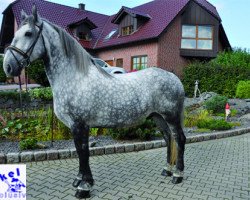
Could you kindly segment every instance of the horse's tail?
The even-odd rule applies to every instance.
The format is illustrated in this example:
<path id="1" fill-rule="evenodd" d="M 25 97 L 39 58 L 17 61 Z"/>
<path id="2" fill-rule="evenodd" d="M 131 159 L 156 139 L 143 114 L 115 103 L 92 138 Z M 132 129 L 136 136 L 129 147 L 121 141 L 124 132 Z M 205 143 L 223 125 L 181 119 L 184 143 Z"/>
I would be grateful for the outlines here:
<path id="1" fill-rule="evenodd" d="M 172 134 L 171 136 L 170 138 L 170 142 L 171 153 L 170 160 L 170 165 L 172 166 L 176 165 L 177 155 L 177 150 L 176 141 Z M 177 120 L 177 124 L 178 122 L 183 130 L 184 124 L 184 99 L 183 102 L 182 101 L 179 107 L 180 111 L 179 120 Z"/>
<path id="2" fill-rule="evenodd" d="M 168 163 L 172 166 L 176 165 L 177 155 L 177 149 L 175 140 L 171 134 L 170 141 L 170 146 L 171 150 L 169 151 L 171 152 L 170 159 L 170 163 Z"/>

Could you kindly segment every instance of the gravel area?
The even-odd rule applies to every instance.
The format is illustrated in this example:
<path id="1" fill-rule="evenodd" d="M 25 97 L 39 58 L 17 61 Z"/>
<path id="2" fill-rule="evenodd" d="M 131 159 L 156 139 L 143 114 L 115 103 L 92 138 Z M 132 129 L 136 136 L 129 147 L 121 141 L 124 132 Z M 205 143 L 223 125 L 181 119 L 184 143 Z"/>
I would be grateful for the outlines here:
<path id="1" fill-rule="evenodd" d="M 139 142 L 139 140 L 115 140 L 113 139 L 109 136 L 102 136 L 94 137 L 90 136 L 89 143 L 90 147 L 100 147 L 110 145 L 121 144 L 128 143 Z M 68 149 L 75 148 L 73 140 L 69 140 L 64 140 L 54 141 L 52 147 L 52 141 L 40 142 L 39 143 L 41 147 L 40 150 L 47 150 L 58 149 L 56 150 L 63 149 Z M 19 148 L 19 142 L 5 141 L 1 141 L 0 144 L 0 153 L 5 153 L 3 154 L 20 152 L 31 151 L 36 151 L 39 149 L 29 150 L 25 150 L 21 151 Z M 195 127 L 191 128 L 184 128 L 184 132 L 186 136 L 186 137 L 193 136 L 201 134 L 200 132 L 196 132 L 194 131 L 198 128 Z M 239 127 L 235 127 L 232 129 L 236 129 L 249 127 L 249 123 L 244 123 L 246 124 L 243 124 Z M 164 139 L 161 137 L 157 137 L 152 140 L 159 140 Z M 219 131 L 212 131 L 208 132 L 203 132 L 206 133 L 210 133 L 212 134 Z"/>
<path id="2" fill-rule="evenodd" d="M 52 147 L 52 141 L 40 142 L 38 143 L 41 144 L 41 149 L 65 149 L 75 148 L 75 146 L 73 140 L 61 140 L 57 141 L 54 141 Z M 102 146 L 118 144 L 124 143 L 125 142 L 119 141 L 117 141 L 113 139 L 109 136 L 103 136 L 93 137 L 91 136 L 89 140 L 90 144 L 90 146 L 94 147 L 98 147 Z M 0 144 L 0 153 L 4 153 L 21 152 L 21 151 L 19 148 L 19 142 L 5 141 L 1 141 Z M 36 149 L 32 151 L 37 151 L 37 149 Z M 26 150 L 29 151 L 31 150 Z"/>

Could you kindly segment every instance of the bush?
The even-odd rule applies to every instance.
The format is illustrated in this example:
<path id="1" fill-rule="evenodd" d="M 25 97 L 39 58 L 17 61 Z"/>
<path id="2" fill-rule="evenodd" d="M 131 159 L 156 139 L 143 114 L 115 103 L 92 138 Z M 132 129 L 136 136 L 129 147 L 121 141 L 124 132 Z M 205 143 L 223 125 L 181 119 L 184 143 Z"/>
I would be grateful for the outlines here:
<path id="1" fill-rule="evenodd" d="M 50 87 L 46 87 L 48 88 L 36 88 L 29 91 L 30 97 L 34 99 L 48 100 L 47 101 L 54 99 L 53 98 L 53 96 L 52 91 Z"/>
<path id="2" fill-rule="evenodd" d="M 6 82 L 6 77 L 5 73 L 3 69 L 3 58 L 4 57 L 0 56 L 0 82 Z"/>
<path id="3" fill-rule="evenodd" d="M 46 75 L 45 70 L 44 64 L 42 60 L 39 60 L 34 62 L 27 68 L 28 70 L 28 74 L 29 78 L 34 80 L 36 83 L 41 85 L 45 87 L 51 86 L 50 85 Z"/>
<path id="4" fill-rule="evenodd" d="M 2 99 L 6 99 L 19 100 L 20 96 L 20 93 L 15 91 L 0 91 L 0 98 Z M 24 92 L 21 92 L 22 100 L 24 101 L 28 101 L 30 99 L 28 93 Z"/>
<path id="5" fill-rule="evenodd" d="M 197 126 L 198 121 L 205 119 L 206 119 L 210 118 L 209 113 L 207 110 L 202 110 L 197 113 L 193 114 L 189 114 L 186 112 L 185 111 L 184 126 L 187 127 L 192 127 Z"/>
<path id="6" fill-rule="evenodd" d="M 201 129 L 220 130 L 227 130 L 232 128 L 233 126 L 233 125 L 223 120 L 207 119 L 199 120 L 197 124 L 197 127 Z"/>
<path id="7" fill-rule="evenodd" d="M 156 136 L 157 129 L 155 123 L 151 120 L 147 120 L 144 122 L 139 126 L 127 128 L 123 128 L 109 129 L 107 134 L 110 135 L 111 135 L 112 138 L 117 139 L 127 139 L 131 140 L 132 139 L 149 140 Z"/>
<path id="8" fill-rule="evenodd" d="M 228 98 L 224 96 L 217 95 L 213 97 L 212 98 L 205 102 L 205 106 L 207 110 L 211 110 L 214 113 L 220 113 L 224 112 L 226 103 L 227 103 Z"/>
<path id="9" fill-rule="evenodd" d="M 28 139 L 21 140 L 19 143 L 19 147 L 21 150 L 36 149 L 38 146 L 37 142 L 38 142 L 36 139 L 32 138 L 26 138 Z"/>
<path id="10" fill-rule="evenodd" d="M 240 81 L 237 86 L 236 93 L 236 97 L 238 98 L 242 98 L 242 99 L 246 98 L 250 98 L 250 81 Z"/>

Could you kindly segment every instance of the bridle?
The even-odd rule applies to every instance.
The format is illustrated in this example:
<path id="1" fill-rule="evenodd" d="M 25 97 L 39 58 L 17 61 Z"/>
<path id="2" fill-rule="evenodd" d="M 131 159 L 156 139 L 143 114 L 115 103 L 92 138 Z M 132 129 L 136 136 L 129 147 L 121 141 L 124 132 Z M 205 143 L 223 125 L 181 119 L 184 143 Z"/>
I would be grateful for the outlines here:
<path id="1" fill-rule="evenodd" d="M 39 28 L 38 34 L 37 35 L 35 39 L 31 45 L 27 50 L 26 52 L 25 52 L 18 48 L 12 45 L 8 46 L 6 50 L 10 50 L 11 53 L 17 62 L 19 67 L 24 68 L 24 67 L 28 67 L 30 64 L 30 57 L 38 40 L 40 36 L 41 35 L 42 35 L 43 44 L 46 52 L 44 39 L 42 34 L 41 34 L 43 29 L 43 22 L 40 26 L 36 25 L 35 26 Z M 19 54 L 24 58 L 20 60 L 17 59 L 17 58 L 13 52 L 13 51 L 17 52 Z"/>

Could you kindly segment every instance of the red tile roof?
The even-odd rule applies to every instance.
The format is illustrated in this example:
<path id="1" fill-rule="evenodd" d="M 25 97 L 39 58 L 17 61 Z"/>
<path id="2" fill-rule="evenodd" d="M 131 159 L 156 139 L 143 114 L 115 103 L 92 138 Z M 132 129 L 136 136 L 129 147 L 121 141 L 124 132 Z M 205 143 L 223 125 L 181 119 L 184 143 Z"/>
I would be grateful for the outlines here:
<path id="1" fill-rule="evenodd" d="M 86 48 L 96 49 L 138 41 L 155 38 L 159 36 L 187 4 L 190 0 L 155 0 L 145 4 L 132 8 L 123 7 L 118 13 L 123 9 L 127 12 L 137 15 L 150 17 L 150 19 L 134 33 L 128 36 L 118 36 L 117 34 L 108 39 L 104 39 L 111 31 L 118 28 L 117 24 L 112 23 L 112 20 L 118 15 L 109 16 L 93 12 L 54 3 L 42 0 L 16 0 L 12 5 L 13 12 L 17 20 L 17 24 L 20 25 L 20 15 L 22 8 L 27 14 L 31 13 L 32 4 L 35 4 L 41 17 L 45 18 L 50 21 L 65 29 L 71 24 L 87 18 L 98 27 L 92 30 L 92 40 L 88 42 L 84 41 L 78 41 Z M 215 7 L 205 0 L 192 0 L 195 1 L 213 15 L 220 20 L 219 15 Z"/>
<path id="2" fill-rule="evenodd" d="M 86 42 L 88 45 L 85 48 L 91 47 L 96 42 L 102 31 L 105 24 L 109 17 L 109 16 L 89 11 L 85 11 L 78 8 L 75 8 L 54 3 L 42 0 L 18 0 L 14 2 L 12 7 L 14 15 L 17 20 L 17 24 L 19 25 L 21 21 L 21 15 L 20 15 L 22 8 L 27 14 L 31 14 L 32 6 L 34 4 L 37 6 L 38 12 L 40 16 L 52 22 L 65 29 L 67 29 L 67 26 L 73 23 L 81 20 L 87 18 L 97 26 L 98 27 L 92 30 L 93 37 L 91 41 L 92 45 L 90 45 Z"/>

